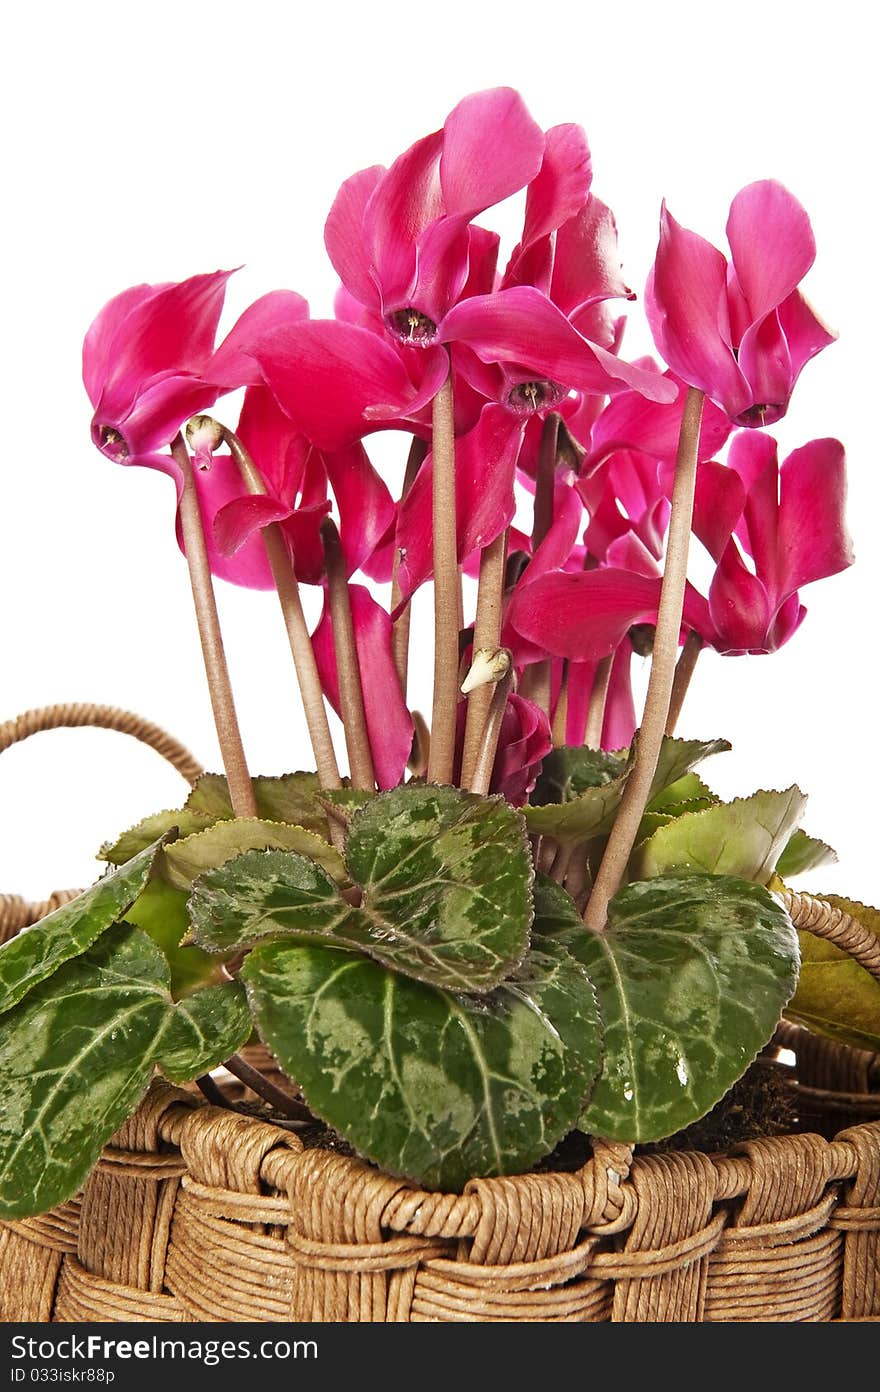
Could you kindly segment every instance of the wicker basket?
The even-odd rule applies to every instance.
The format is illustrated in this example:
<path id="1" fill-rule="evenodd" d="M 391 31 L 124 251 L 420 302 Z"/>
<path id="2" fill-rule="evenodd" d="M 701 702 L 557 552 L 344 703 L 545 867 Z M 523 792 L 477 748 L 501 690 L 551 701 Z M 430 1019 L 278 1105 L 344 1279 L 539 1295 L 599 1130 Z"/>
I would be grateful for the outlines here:
<path id="1" fill-rule="evenodd" d="M 757 1321 L 863 1320 L 880 1317 L 880 1074 L 877 1058 L 784 1026 L 777 1041 L 796 1056 L 791 1080 L 804 1133 L 747 1143 L 724 1157 L 688 1152 L 634 1157 L 630 1146 L 599 1142 L 580 1170 L 471 1181 L 460 1196 L 427 1192 L 332 1150 L 304 1147 L 295 1131 L 223 1109 L 157 1079 L 139 1109 L 114 1138 L 78 1198 L 43 1216 L 0 1225 L 0 1319 L 28 1321 Z M 846 941 L 840 923 L 818 901 L 792 896 L 799 920 L 812 916 L 827 934 Z M 0 936 L 31 920 L 37 909 L 9 896 L 0 900 Z M 880 973 L 880 942 L 855 943 L 855 956 Z"/>

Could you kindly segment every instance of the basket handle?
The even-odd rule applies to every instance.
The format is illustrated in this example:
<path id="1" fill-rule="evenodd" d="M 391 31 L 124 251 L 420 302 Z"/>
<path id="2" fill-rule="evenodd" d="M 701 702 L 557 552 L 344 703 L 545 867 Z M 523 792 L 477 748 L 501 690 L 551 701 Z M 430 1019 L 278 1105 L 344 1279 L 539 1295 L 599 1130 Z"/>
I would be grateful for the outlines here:
<path id="1" fill-rule="evenodd" d="M 60 728 L 96 727 L 112 730 L 129 735 L 152 748 L 172 765 L 191 786 L 205 772 L 189 750 L 160 727 L 133 712 L 112 706 L 88 703 L 68 703 L 32 709 L 0 725 L 0 753 L 17 743 L 41 731 Z M 77 896 L 80 890 L 57 891 L 44 902 L 29 902 L 15 894 L 0 894 L 0 944 L 20 929 L 38 921 L 47 914 Z"/>
<path id="2" fill-rule="evenodd" d="M 795 926 L 828 940 L 846 952 L 880 983 L 880 937 L 845 911 L 811 895 L 787 889 L 780 896 Z"/>

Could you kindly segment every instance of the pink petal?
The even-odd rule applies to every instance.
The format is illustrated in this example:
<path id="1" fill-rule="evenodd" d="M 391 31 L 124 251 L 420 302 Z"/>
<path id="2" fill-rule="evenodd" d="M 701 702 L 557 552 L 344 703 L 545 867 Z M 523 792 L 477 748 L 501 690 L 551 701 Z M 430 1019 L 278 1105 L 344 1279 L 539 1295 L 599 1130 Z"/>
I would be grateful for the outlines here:
<path id="1" fill-rule="evenodd" d="M 793 385 L 805 364 L 821 350 L 836 340 L 837 335 L 822 322 L 799 291 L 795 291 L 781 303 L 777 311 L 780 325 L 785 336 L 791 361 L 791 380 Z"/>
<path id="2" fill-rule="evenodd" d="M 358 443 L 344 450 L 324 453 L 324 463 L 335 498 L 340 520 L 340 537 L 349 575 L 360 568 L 372 554 L 395 519 L 395 507 L 388 488 L 373 467 L 363 446 Z"/>
<path id="3" fill-rule="evenodd" d="M 484 408 L 476 427 L 456 441 L 456 509 L 459 561 L 487 545 L 503 531 L 515 513 L 514 474 L 524 422 L 497 406 L 489 405 Z M 432 484 L 433 480 L 432 457 L 428 454 L 407 497 L 400 506 L 396 542 L 401 554 L 398 579 L 404 601 L 433 574 Z"/>
<path id="4" fill-rule="evenodd" d="M 308 318 L 309 310 L 307 301 L 294 291 L 278 290 L 262 296 L 244 311 L 207 365 L 204 373 L 212 382 L 230 391 L 245 385 L 261 385 L 262 378 L 257 364 L 250 351 L 257 340 L 273 329 L 288 323 L 296 323 Z"/>
<path id="5" fill-rule="evenodd" d="M 114 401 L 131 401 L 141 386 L 151 378 L 168 373 L 201 373 L 212 353 L 227 282 L 232 272 L 196 275 L 180 283 L 156 287 L 152 294 L 132 304 L 124 318 L 119 317 L 106 360 L 107 369 L 102 396 L 107 401 L 111 393 Z M 116 318 L 112 300 L 102 313 Z"/>
<path id="6" fill-rule="evenodd" d="M 270 494 L 291 504 L 301 484 L 307 454 L 310 447 L 289 417 L 283 412 L 267 386 L 247 388 L 236 432 L 251 456 L 259 473 Z"/>
<path id="7" fill-rule="evenodd" d="M 365 329 L 331 320 L 307 321 L 272 331 L 255 346 L 254 354 L 275 397 L 303 434 L 322 448 L 332 450 L 347 447 L 370 429 L 367 417 L 369 407 L 389 416 L 406 416 L 408 409 L 418 407 L 420 399 L 395 348 Z M 436 388 L 428 382 L 427 400 Z"/>
<path id="8" fill-rule="evenodd" d="M 575 574 L 559 573 L 545 575 L 529 585 L 518 587 L 511 600 L 507 616 L 510 626 L 551 655 L 595 662 L 611 653 L 619 644 L 632 624 L 656 619 L 661 581 L 610 568 Z"/>
<path id="9" fill-rule="evenodd" d="M 307 506 L 298 508 L 279 524 L 285 540 L 298 579 L 303 583 L 316 584 L 321 582 L 324 571 L 324 547 L 320 532 L 321 521 L 331 510 L 330 500 L 326 499 Z"/>
<path id="10" fill-rule="evenodd" d="M 693 534 L 702 542 L 716 562 L 719 562 L 742 515 L 746 499 L 746 490 L 740 477 L 733 469 L 714 461 L 699 464 L 695 492 L 693 523 Z"/>
<path id="11" fill-rule="evenodd" d="M 273 588 L 273 579 L 261 537 L 257 534 L 242 542 L 234 555 L 224 555 L 215 537 L 215 520 L 227 504 L 241 497 L 242 483 L 238 468 L 228 455 L 215 453 L 210 470 L 193 469 L 193 474 L 212 573 L 216 576 L 237 585 L 257 589 Z M 185 551 L 179 514 L 177 524 L 177 537 L 181 550 Z M 180 496 L 180 483 L 178 479 L 178 496 Z"/>
<path id="12" fill-rule="evenodd" d="M 464 214 L 469 218 L 506 198 L 524 186 L 538 174 L 544 153 L 544 135 L 530 115 L 520 95 L 514 89 L 501 87 L 472 94 L 457 104 L 444 123 L 439 174 L 445 213 Z"/>
<path id="13" fill-rule="evenodd" d="M 565 388 L 605 394 L 629 386 L 658 401 L 670 401 L 678 394 L 675 385 L 656 373 L 648 373 L 623 362 L 601 348 L 583 339 L 557 307 L 534 287 L 518 286 L 491 295 L 474 297 L 458 304 L 441 324 L 441 340 L 467 343 L 482 361 L 508 363 L 539 378 L 556 382 Z"/>
<path id="14" fill-rule="evenodd" d="M 632 650 L 628 640 L 624 640 L 614 655 L 607 695 L 601 742 L 601 747 L 609 752 L 628 748 L 631 744 L 637 725 L 631 678 Z"/>
<path id="15" fill-rule="evenodd" d="M 543 760 L 552 748 L 549 720 L 543 709 L 531 701 L 513 692 L 508 697 L 500 732 L 489 792 L 503 795 L 514 807 L 523 805 L 534 788 Z"/>
<path id="16" fill-rule="evenodd" d="M 599 416 L 592 433 L 590 458 L 585 462 L 585 472 L 591 469 L 592 460 L 611 447 L 637 449 L 662 460 L 675 458 L 681 421 L 681 394 L 678 402 L 663 404 L 648 401 L 638 392 L 621 392 L 612 399 Z M 699 460 L 709 459 L 721 449 L 731 432 L 732 424 L 727 414 L 707 398 L 703 407 L 699 443 Z M 680 390 L 684 385 L 679 379 Z"/>
<path id="17" fill-rule="evenodd" d="M 379 288 L 383 306 L 410 304 L 417 271 L 416 241 L 427 226 L 446 212 L 441 194 L 439 170 L 443 133 L 438 131 L 418 141 L 399 157 L 377 183 L 364 212 L 364 227 L 370 253 L 373 276 Z"/>
<path id="18" fill-rule="evenodd" d="M 558 229 L 550 297 L 566 315 L 610 298 L 623 297 L 631 300 L 636 298 L 623 279 L 617 240 L 617 228 L 611 209 L 591 194 L 582 209 Z"/>
<path id="19" fill-rule="evenodd" d="M 737 413 L 735 418 L 738 425 L 753 427 L 773 424 L 785 414 L 793 385 L 792 366 L 787 343 L 775 311 L 771 311 L 765 318 L 752 325 L 744 336 L 739 349 L 739 366 L 749 385 L 751 400 L 748 407 Z"/>
<path id="20" fill-rule="evenodd" d="M 217 513 L 214 520 L 214 536 L 218 550 L 224 557 L 231 557 L 252 537 L 265 526 L 285 518 L 290 514 L 291 508 L 266 495 L 243 495 L 224 505 Z"/>
<path id="21" fill-rule="evenodd" d="M 789 640 L 800 626 L 808 611 L 800 602 L 798 594 L 794 592 L 782 605 L 773 620 L 768 631 L 765 650 L 769 652 L 775 652 Z"/>
<path id="22" fill-rule="evenodd" d="M 473 295 L 491 293 L 495 287 L 498 251 L 500 243 L 499 234 L 472 223 L 468 230 L 468 270 L 467 277 L 460 294 L 465 298 Z"/>
<path id="23" fill-rule="evenodd" d="M 723 554 L 710 587 L 708 599 L 710 616 L 717 633 L 712 643 L 722 653 L 735 654 L 765 649 L 767 631 L 772 615 L 771 606 L 764 583 L 747 569 L 732 538 Z"/>
<path id="24" fill-rule="evenodd" d="M 781 592 L 795 591 L 804 585 L 840 572 L 852 564 L 854 557 L 845 519 L 846 487 L 845 456 L 843 446 L 835 439 L 817 439 L 790 454 L 781 467 L 778 544 L 781 572 L 779 579 Z"/>
<path id="25" fill-rule="evenodd" d="M 547 131 L 543 160 L 538 174 L 528 185 L 524 225 L 521 241 L 512 254 L 502 282 L 503 286 L 526 283 L 548 292 L 553 264 L 553 249 L 551 235 L 580 210 L 587 199 L 592 176 L 591 159 L 584 131 L 580 126 L 568 124 L 554 127 Z"/>
<path id="26" fill-rule="evenodd" d="M 378 305 L 380 301 L 370 257 L 370 248 L 365 237 L 365 211 L 370 198 L 386 171 L 382 166 L 375 166 L 356 173 L 343 183 L 337 194 L 325 224 L 324 241 L 330 259 L 346 289 L 364 305 Z"/>
<path id="27" fill-rule="evenodd" d="M 661 212 L 660 239 L 654 267 L 645 292 L 646 312 L 659 352 L 683 381 L 699 388 L 734 415 L 751 403 L 751 395 L 733 356 L 726 293 L 726 261 L 720 252 L 703 238 L 681 226 L 664 207 Z"/>
<path id="28" fill-rule="evenodd" d="M 815 241 L 806 211 L 783 185 L 772 179 L 750 184 L 736 195 L 732 203 L 727 224 L 727 234 L 738 281 L 747 300 L 752 320 L 762 319 L 779 305 L 795 288 L 812 265 L 815 258 Z"/>
<path id="29" fill-rule="evenodd" d="M 119 393 L 107 392 L 98 402 L 92 424 L 92 438 L 97 447 L 109 457 L 126 464 L 140 464 L 143 457 L 168 446 L 189 417 L 212 407 L 218 390 L 194 374 L 180 373 L 146 380 L 144 386 L 123 406 Z M 121 436 L 119 444 L 106 444 L 106 433 L 109 429 Z"/>
<path id="30" fill-rule="evenodd" d="M 568 560 L 575 545 L 584 519 L 584 511 L 581 498 L 571 483 L 570 478 L 558 477 L 554 489 L 554 515 L 552 524 L 535 552 L 523 577 L 524 583 L 530 583 L 544 573 L 560 568 Z"/>
<path id="31" fill-rule="evenodd" d="M 391 651 L 392 626 L 388 615 L 363 586 L 354 585 L 349 588 L 368 733 L 379 788 L 393 788 L 401 781 L 412 746 L 413 724 L 403 698 Z M 329 606 L 325 595 L 324 609 L 312 641 L 324 691 L 336 711 L 340 711 L 337 671 Z"/>
<path id="32" fill-rule="evenodd" d="M 115 337 L 136 307 L 160 291 L 170 288 L 166 285 L 156 286 L 142 284 L 131 287 L 112 298 L 96 316 L 85 336 L 82 355 L 83 381 L 92 406 L 96 406 L 111 370 Z"/>

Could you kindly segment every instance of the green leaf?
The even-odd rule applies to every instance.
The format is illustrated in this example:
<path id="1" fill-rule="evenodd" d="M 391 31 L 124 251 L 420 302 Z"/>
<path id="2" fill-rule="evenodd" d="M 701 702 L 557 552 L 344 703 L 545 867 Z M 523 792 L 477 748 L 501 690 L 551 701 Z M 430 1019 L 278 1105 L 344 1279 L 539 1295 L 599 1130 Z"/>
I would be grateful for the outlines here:
<path id="1" fill-rule="evenodd" d="M 501 798 L 484 798 L 449 787 L 410 785 L 377 796 L 354 817 L 346 848 L 346 864 L 354 882 L 363 889 L 361 904 L 352 906 L 319 866 L 301 856 L 277 854 L 244 856 L 198 880 L 189 904 L 195 942 L 214 949 L 244 946 L 266 936 L 326 937 L 419 980 L 454 990 L 488 991 L 509 975 L 526 953 L 532 910 L 531 895 L 532 865 L 521 817 Z"/>
<path id="2" fill-rule="evenodd" d="M 570 802 L 588 788 L 603 786 L 621 775 L 626 768 L 626 753 L 610 753 L 581 746 L 567 746 L 553 749 L 545 758 L 532 797 L 536 805 L 556 804 Z"/>
<path id="3" fill-rule="evenodd" d="M 169 1004 L 164 987 L 165 962 L 158 948 L 137 929 L 117 925 L 83 956 L 69 962 L 36 989 L 3 1020 L 0 1042 L 0 1215 L 11 1217 L 44 1212 L 75 1193 L 100 1154 L 101 1147 L 136 1106 L 150 1081 L 155 1053 L 167 1019 Z"/>
<path id="4" fill-rule="evenodd" d="M 176 841 L 166 848 L 164 856 L 165 875 L 175 888 L 188 890 L 194 879 L 207 870 L 213 869 L 248 850 L 261 849 L 280 849 L 294 851 L 317 862 L 335 879 L 345 880 L 345 870 L 341 856 L 327 841 L 302 827 L 249 818 L 220 821 L 205 830 Z"/>
<path id="5" fill-rule="evenodd" d="M 231 983 L 209 988 L 175 1007 L 170 997 L 168 965 L 160 949 L 139 928 L 119 923 L 110 927 L 86 953 L 64 964 L 2 1019 L 0 1034 L 0 1216 L 17 1217 L 43 1212 L 70 1197 L 81 1185 L 105 1143 L 137 1105 L 158 1062 L 177 1080 L 189 1079 L 237 1049 L 251 1031 L 240 985 Z"/>
<path id="6" fill-rule="evenodd" d="M 189 811 L 185 808 L 152 814 L 121 835 L 115 842 L 104 843 L 97 858 L 115 865 L 123 865 L 135 855 L 155 842 L 157 838 L 176 828 L 181 836 L 186 836 L 212 825 L 213 819 L 202 814 Z"/>
<path id="7" fill-rule="evenodd" d="M 140 896 L 126 912 L 125 921 L 141 928 L 162 950 L 169 964 L 172 996 L 177 1000 L 206 985 L 222 980 L 222 961 L 199 947 L 180 945 L 190 927 L 187 911 L 187 896 L 185 892 L 175 889 L 157 876 L 149 882 Z"/>
<path id="8" fill-rule="evenodd" d="M 227 981 L 199 991 L 178 1004 L 170 1014 L 159 1047 L 163 1072 L 174 1082 L 186 1082 L 208 1071 L 237 1051 L 247 1040 L 252 1032 L 253 1025 L 244 987 L 239 982 Z"/>
<path id="9" fill-rule="evenodd" d="M 628 773 L 628 769 L 609 782 L 593 787 L 588 786 L 570 801 L 559 804 L 525 806 L 522 810 L 530 833 L 553 836 L 564 843 L 579 843 L 608 833 L 619 805 Z M 703 758 L 731 748 L 726 741 L 718 740 L 706 742 L 688 741 L 665 737 L 650 794 L 654 798 L 671 784 L 676 782 Z"/>
<path id="10" fill-rule="evenodd" d="M 785 880 L 813 869 L 837 862 L 837 854 L 830 846 L 798 829 L 793 834 L 778 860 L 776 868 L 777 874 Z"/>
<path id="11" fill-rule="evenodd" d="M 648 804 L 648 812 L 666 812 L 672 815 L 680 815 L 680 810 L 692 810 L 692 804 L 697 803 L 708 806 L 721 801 L 697 774 L 689 772 L 659 792 Z"/>
<path id="12" fill-rule="evenodd" d="M 317 801 L 318 795 L 327 796 L 326 790 L 321 790 L 317 774 L 310 772 L 296 772 L 276 777 L 257 776 L 251 779 L 259 817 L 270 822 L 281 822 L 304 828 L 325 840 L 329 838 L 326 813 Z M 232 819 L 233 813 L 226 780 L 222 775 L 208 773 L 200 777 L 187 800 L 185 807 L 193 812 L 208 815 L 212 821 Z"/>
<path id="13" fill-rule="evenodd" d="M 262 1037 L 285 1068 L 300 1083 L 313 1111 L 344 1135 L 358 1151 L 390 1171 L 434 1188 L 458 1189 L 472 1176 L 521 1173 L 546 1153 L 572 1126 L 598 1066 L 600 1036 L 594 999 L 585 976 L 564 949 L 553 943 L 528 958 L 513 980 L 481 1000 L 456 996 L 398 975 L 365 958 L 326 947 L 276 942 L 259 946 L 249 955 L 242 972 Z"/>
<path id="14" fill-rule="evenodd" d="M 726 876 L 693 875 L 632 883 L 612 899 L 607 930 L 602 935 L 587 931 L 579 921 L 565 931 L 565 910 L 558 898 L 549 901 L 550 929 L 586 970 L 596 990 L 605 1033 L 605 1062 L 589 1103 L 578 1124 L 589 1133 L 631 1142 L 649 1142 L 668 1136 L 703 1116 L 741 1075 L 770 1037 L 797 981 L 798 940 L 787 914 L 763 887 Z M 543 918 L 535 918 L 535 941 L 543 943 Z"/>
<path id="15" fill-rule="evenodd" d="M 751 796 L 678 817 L 661 827 L 637 848 L 630 862 L 630 874 L 635 879 L 646 879 L 668 874 L 695 871 L 734 876 L 766 884 L 803 813 L 807 800 L 795 785 L 783 792 L 760 791 Z"/>
<path id="16" fill-rule="evenodd" d="M 31 927 L 22 931 L 0 949 L 0 1013 L 10 1009 L 34 987 L 54 972 L 64 963 L 84 952 L 114 923 L 121 919 L 146 886 L 164 839 L 160 838 L 124 866 L 107 874 L 87 891 Z"/>
<path id="17" fill-rule="evenodd" d="M 808 932 L 799 932 L 802 961 L 797 989 L 785 1011 L 785 1016 L 805 1025 L 813 1032 L 859 1049 L 880 1052 L 880 983 L 848 954 L 831 942 Z M 834 895 L 821 895 L 822 899 L 852 916 L 880 937 L 880 910 Z"/>

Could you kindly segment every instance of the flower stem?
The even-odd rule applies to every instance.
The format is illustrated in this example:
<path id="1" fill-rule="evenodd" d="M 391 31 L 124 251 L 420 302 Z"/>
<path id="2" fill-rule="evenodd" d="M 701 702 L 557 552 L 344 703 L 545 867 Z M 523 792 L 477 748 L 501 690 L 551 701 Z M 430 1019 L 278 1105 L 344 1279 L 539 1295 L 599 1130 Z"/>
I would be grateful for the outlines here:
<path id="1" fill-rule="evenodd" d="M 703 392 L 690 386 L 685 399 L 679 437 L 666 556 L 646 702 L 638 738 L 636 756 L 583 918 L 587 927 L 599 932 L 605 928 L 609 903 L 621 881 L 650 794 L 665 731 L 673 685 L 684 598 L 696 475 Z"/>
<path id="2" fill-rule="evenodd" d="M 278 596 L 298 680 L 307 724 L 321 787 L 339 789 L 342 785 L 331 735 L 320 679 L 310 636 L 303 611 L 298 582 L 288 549 L 278 525 L 273 523 L 262 529 L 262 536 Z M 266 488 L 248 452 L 239 438 L 229 428 L 221 427 L 223 436 L 231 451 L 248 491 L 255 495 L 265 495 Z"/>
<path id="3" fill-rule="evenodd" d="M 551 528 L 554 516 L 554 497 L 559 435 L 561 419 L 557 413 L 550 413 L 544 421 L 539 448 L 534 501 L 532 536 L 532 551 L 533 555 Z"/>
<path id="4" fill-rule="evenodd" d="M 203 527 L 190 456 L 182 437 L 178 434 L 171 447 L 172 454 L 181 471 L 183 483 L 179 506 L 179 513 L 209 693 L 233 811 L 236 817 L 256 817 L 257 809 L 238 722 L 224 648 Z"/>
<path id="5" fill-rule="evenodd" d="M 488 796 L 502 723 L 506 708 L 508 695 L 513 684 L 513 671 L 511 667 L 506 674 L 495 684 L 482 734 L 474 771 L 469 784 L 470 791 L 484 796 Z"/>
<path id="6" fill-rule="evenodd" d="M 339 691 L 340 706 L 353 786 L 360 789 L 374 789 L 375 773 L 366 719 L 361 678 L 345 561 L 337 528 L 332 519 L 326 518 L 320 526 L 324 545 L 329 599 Z"/>
<path id="7" fill-rule="evenodd" d="M 691 630 L 686 640 L 676 666 L 665 732 L 668 736 L 674 735 L 678 721 L 703 644 L 702 638 L 695 630 Z"/>
<path id="8" fill-rule="evenodd" d="M 589 703 L 584 740 L 585 747 L 593 749 L 600 749 L 613 660 L 613 654 L 601 659 L 596 666 Z"/>
<path id="9" fill-rule="evenodd" d="M 551 733 L 553 748 L 563 748 L 566 744 L 566 739 L 568 716 L 569 660 L 563 659 L 561 680 L 552 722 Z"/>
<path id="10" fill-rule="evenodd" d="M 410 627 L 411 621 L 411 607 L 408 601 L 393 625 L 392 634 L 392 655 L 399 677 L 404 700 L 407 696 Z M 400 504 L 406 499 L 427 452 L 427 443 L 414 435 L 410 448 L 404 475 Z M 393 561 L 390 607 L 392 614 L 401 603 L 401 593 L 398 578 L 401 557 L 399 550 L 395 547 Z"/>
<path id="11" fill-rule="evenodd" d="M 506 528 L 495 540 L 482 550 L 481 555 L 473 643 L 473 652 L 498 650 L 500 644 L 508 532 Z M 474 688 L 467 696 L 467 713 L 460 779 L 462 787 L 468 787 L 473 773 L 485 724 L 492 698 L 492 687 L 487 684 Z"/>
<path id="12" fill-rule="evenodd" d="M 254 1092 L 260 1096 L 279 1112 L 291 1118 L 311 1123 L 314 1118 L 308 1107 L 277 1086 L 239 1055 L 235 1054 L 224 1061 L 223 1066 Z"/>
<path id="13" fill-rule="evenodd" d="M 433 701 L 428 779 L 432 783 L 451 784 L 453 773 L 458 689 L 460 584 L 457 551 L 453 394 L 451 374 L 435 396 L 433 406 L 433 494 L 432 498 L 435 640 Z"/>

